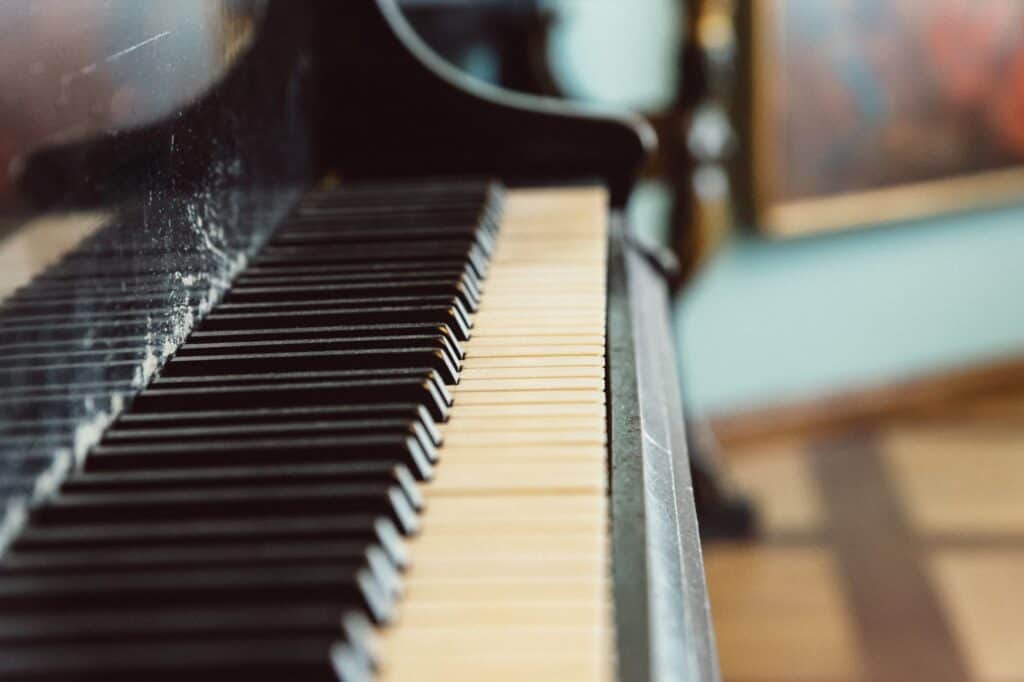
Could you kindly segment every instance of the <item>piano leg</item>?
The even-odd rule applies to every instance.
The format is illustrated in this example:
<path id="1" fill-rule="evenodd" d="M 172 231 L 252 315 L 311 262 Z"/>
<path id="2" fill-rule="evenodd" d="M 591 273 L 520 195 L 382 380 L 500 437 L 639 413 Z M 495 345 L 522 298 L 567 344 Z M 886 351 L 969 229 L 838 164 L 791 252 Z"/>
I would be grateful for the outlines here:
<path id="1" fill-rule="evenodd" d="M 720 465 L 720 446 L 705 418 L 685 409 L 686 437 L 690 460 L 690 465 L 700 532 L 703 541 L 723 539 L 752 539 L 757 534 L 757 515 L 755 507 L 747 497 L 731 489 L 722 473 Z"/>

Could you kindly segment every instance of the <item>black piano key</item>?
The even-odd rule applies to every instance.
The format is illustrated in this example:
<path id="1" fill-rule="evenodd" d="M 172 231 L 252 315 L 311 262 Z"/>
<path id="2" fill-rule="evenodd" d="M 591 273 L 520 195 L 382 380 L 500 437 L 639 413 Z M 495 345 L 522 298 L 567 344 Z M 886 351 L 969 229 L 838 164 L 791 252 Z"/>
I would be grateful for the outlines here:
<path id="1" fill-rule="evenodd" d="M 493 206 L 491 190 L 475 191 L 453 191 L 451 187 L 440 188 L 436 191 L 417 187 L 405 192 L 390 184 L 372 190 L 351 186 L 323 192 L 314 191 L 305 196 L 296 209 L 296 213 L 319 210 L 330 210 L 345 211 L 355 214 L 372 211 L 372 215 L 401 214 L 412 211 L 417 215 L 433 210 L 463 210 L 476 215 L 486 212 Z"/>
<path id="2" fill-rule="evenodd" d="M 162 388 L 149 389 L 138 395 L 131 404 L 134 412 L 177 411 L 244 408 L 249 409 L 333 406 L 408 402 L 420 404 L 427 409 L 436 421 L 445 421 L 452 398 L 444 392 L 440 380 L 396 378 L 392 379 L 256 384 L 188 388 L 184 389 Z"/>
<path id="3" fill-rule="evenodd" d="M 305 276 L 312 279 L 308 281 L 320 281 L 320 278 L 338 278 L 344 281 L 361 278 L 380 279 L 385 278 L 394 273 L 418 278 L 418 273 L 427 273 L 439 270 L 459 272 L 479 287 L 483 280 L 472 265 L 456 257 L 456 258 L 425 261 L 412 261 L 408 260 L 390 261 L 385 258 L 380 260 L 339 264 L 328 264 L 312 265 L 301 263 L 283 262 L 249 266 L 239 277 L 239 282 L 246 283 L 285 278 L 285 282 L 292 281 L 301 282 Z"/>
<path id="4" fill-rule="evenodd" d="M 326 643 L 332 651 L 332 662 L 337 663 L 337 648 L 343 645 L 360 668 L 335 670 L 344 679 L 366 679 L 376 657 L 372 628 L 368 619 L 361 612 L 348 612 L 339 617 L 337 611 L 326 605 L 276 605 L 269 607 L 251 606 L 214 609 L 192 608 L 141 609 L 134 611 L 80 610 L 72 614 L 28 614 L 0 617 L 0 647 L 13 645 L 33 648 L 39 653 L 53 653 L 53 644 L 89 645 L 167 642 L 226 641 L 232 646 L 247 638 L 258 637 L 269 645 L 279 646 L 283 638 L 302 638 L 318 647 Z M 300 670 L 292 669 L 286 672 L 297 674 Z M 204 666 L 203 671 L 210 672 L 209 666 Z"/>
<path id="5" fill-rule="evenodd" d="M 50 449 L 72 446 L 75 435 L 62 432 L 51 433 L 22 435 L 8 435 L 3 437 L 3 448 L 0 452 L 7 453 L 15 453 L 19 451 L 30 452 L 35 449 L 45 448 Z"/>
<path id="6" fill-rule="evenodd" d="M 456 199 L 470 201 L 483 205 L 501 194 L 501 185 L 484 178 L 469 176 L 455 176 L 440 178 L 427 178 L 389 179 L 385 181 L 374 181 L 366 180 L 340 186 L 321 187 L 310 190 L 303 198 L 303 205 L 314 205 L 339 203 L 356 204 L 380 202 L 397 203 L 415 201 L 446 201 Z"/>
<path id="7" fill-rule="evenodd" d="M 232 374 L 204 375 L 180 377 L 156 377 L 147 393 L 152 395 L 158 390 L 166 392 L 182 392 L 214 386 L 225 389 L 249 386 L 255 391 L 271 391 L 273 386 L 280 386 L 287 392 L 289 386 L 300 383 L 305 385 L 369 382 L 379 385 L 396 380 L 424 380 L 428 385 L 429 391 L 422 395 L 426 398 L 436 397 L 444 407 L 452 405 L 452 398 L 441 375 L 429 367 L 393 368 L 357 370 L 333 370 Z M 345 397 L 336 394 L 331 404 L 345 404 Z M 365 392 L 367 402 L 373 404 L 376 400 L 371 393 Z M 364 387 L 359 391 L 368 391 Z M 291 396 L 282 396 L 287 400 Z"/>
<path id="8" fill-rule="evenodd" d="M 11 386 L 4 391 L 5 395 L 20 394 L 64 392 L 85 393 L 99 389 L 128 387 L 140 377 L 139 362 L 115 360 L 111 362 L 50 362 L 26 366 L 0 368 L 0 383 Z M 94 381 L 81 382 L 83 376 L 96 377 Z"/>
<path id="9" fill-rule="evenodd" d="M 151 522 L 164 522 L 172 520 L 198 520 L 278 518 L 292 516 L 364 514 L 387 516 L 405 535 L 414 532 L 418 525 L 415 513 L 399 486 L 375 484 L 320 485 L 227 487 L 218 489 L 96 493 L 80 493 L 55 496 L 31 503 L 29 510 L 31 524 L 45 525 L 98 523 L 103 524 L 128 523 L 144 520 Z"/>
<path id="10" fill-rule="evenodd" d="M 433 463 L 437 460 L 433 437 L 416 422 L 403 422 L 375 420 L 351 422 L 314 422 L 224 425 L 194 427 L 170 431 L 149 429 L 139 430 L 111 429 L 102 438 L 101 447 L 133 447 L 141 449 L 168 443 L 201 445 L 212 442 L 235 442 L 241 445 L 254 441 L 259 442 L 269 437 L 280 439 L 292 437 L 298 438 L 357 437 L 361 436 L 409 438 L 414 440 L 427 462 Z M 321 472 L 315 475 L 328 476 L 330 470 L 319 468 L 335 466 L 343 468 L 337 474 L 355 477 L 377 475 L 379 466 L 390 466 L 387 460 L 382 463 L 368 454 L 365 462 L 357 459 L 329 465 L 303 464 L 301 471 L 296 464 L 293 470 L 279 469 L 279 475 L 304 476 L 305 469 Z M 217 474 L 222 478 L 228 474 Z"/>
<path id="11" fill-rule="evenodd" d="M 42 419 L 31 422 L 21 422 L 17 423 L 0 421 L 0 434 L 12 434 L 10 435 L 41 433 L 47 433 L 75 426 L 78 422 L 73 417 L 63 417 L 61 418 L 54 418 Z"/>
<path id="12" fill-rule="evenodd" d="M 251 371 L 228 374 L 202 374 L 164 377 L 159 375 L 150 385 L 154 389 L 179 390 L 209 386 L 228 386 L 248 384 L 265 384 L 303 382 L 310 383 L 314 382 L 414 378 L 425 378 L 441 386 L 446 386 L 440 374 L 430 366 L 400 367 L 367 369 L 309 370 L 266 372 Z"/>
<path id="13" fill-rule="evenodd" d="M 274 287 L 283 286 L 306 287 L 342 284 L 385 282 L 399 282 L 425 280 L 448 282 L 466 289 L 470 294 L 479 300 L 483 288 L 482 283 L 469 269 L 457 270 L 428 270 L 422 271 L 407 269 L 350 273 L 322 272 L 284 271 L 278 271 L 266 274 L 253 273 L 246 276 L 239 277 L 232 288 L 235 292 L 255 287 Z"/>
<path id="14" fill-rule="evenodd" d="M 351 228 L 370 231 L 414 227 L 445 227 L 469 225 L 483 232 L 492 233 L 497 229 L 498 213 L 462 205 L 431 205 L 421 204 L 377 206 L 369 207 L 334 205 L 301 204 L 288 220 L 283 231 L 305 225 L 326 223 L 337 229 Z"/>
<path id="15" fill-rule="evenodd" d="M 407 551 L 398 528 L 388 517 L 358 513 L 346 515 L 306 515 L 229 519 L 147 522 L 126 520 L 108 524 L 64 524 L 57 526 L 27 525 L 12 541 L 11 548 L 15 551 L 65 551 L 78 548 L 96 551 L 112 548 L 132 548 L 136 549 L 191 546 L 221 547 L 237 543 L 286 541 L 327 542 L 356 542 L 379 545 L 395 566 L 404 567 L 408 561 Z"/>
<path id="16" fill-rule="evenodd" d="M 410 472 L 404 466 L 370 460 L 330 464 L 292 464 L 277 466 L 232 467 L 212 470 L 207 468 L 131 471 L 114 473 L 76 472 L 59 484 L 61 494 L 73 494 L 105 492 L 134 492 L 150 490 L 193 490 L 243 486 L 247 487 L 314 484 L 391 484 L 400 488 L 410 506 L 419 511 L 423 506 L 422 497 Z"/>
<path id="17" fill-rule="evenodd" d="M 469 222 L 489 224 L 500 211 L 487 197 L 424 195 L 378 200 L 372 199 L 367 195 L 357 198 L 345 193 L 333 194 L 322 198 L 306 197 L 295 209 L 288 222 L 306 216 L 329 215 L 340 225 L 351 223 L 360 224 L 366 220 L 376 220 L 384 223 L 407 221 L 417 224 L 434 221 L 434 216 L 447 216 Z"/>
<path id="18" fill-rule="evenodd" d="M 242 350 L 250 354 L 267 352 L 335 350 L 398 349 L 413 347 L 426 347 L 443 351 L 453 365 L 460 368 L 464 353 L 460 345 L 449 337 L 437 334 L 354 336 L 330 336 L 310 335 L 304 338 L 277 338 L 248 341 L 242 346 L 235 342 L 220 341 L 207 343 L 194 341 L 184 345 L 174 354 L 176 359 L 194 356 L 228 355 L 235 354 Z"/>
<path id="19" fill-rule="evenodd" d="M 437 373 L 445 384 L 455 384 L 458 380 L 458 368 L 442 350 L 435 348 L 415 346 L 401 349 L 387 348 L 375 348 L 351 350 L 299 351 L 289 352 L 251 353 L 224 355 L 186 355 L 177 357 L 163 368 L 160 375 L 162 379 L 202 377 L 251 373 L 266 374 L 276 374 L 292 372 L 324 372 L 349 370 L 364 371 L 415 369 L 427 368 Z"/>
<path id="20" fill-rule="evenodd" d="M 345 325 L 375 325 L 392 323 L 396 320 L 447 325 L 458 340 L 465 341 L 470 337 L 470 323 L 462 311 L 454 305 L 410 305 L 347 307 L 328 307 L 308 310 L 228 313 L 215 312 L 206 317 L 199 326 L 200 330 L 208 331 L 265 329 L 288 329 Z"/>
<path id="21" fill-rule="evenodd" d="M 98 324 L 109 324 L 122 323 L 132 325 L 142 322 L 169 316 L 173 308 L 154 301 L 145 306 L 123 309 L 108 309 L 104 308 L 76 310 L 54 313 L 42 311 L 18 311 L 14 314 L 4 315 L 5 329 L 47 329 L 74 328 L 94 322 Z"/>
<path id="22" fill-rule="evenodd" d="M 334 194 L 323 199 L 307 198 L 298 205 L 288 220 L 288 224 L 307 217 L 328 216 L 339 226 L 360 225 L 372 220 L 380 224 L 408 222 L 415 225 L 439 223 L 447 223 L 454 221 L 477 224 L 489 224 L 497 214 L 484 198 L 423 196 L 375 201 L 364 198 L 354 199 L 347 195 Z"/>
<path id="23" fill-rule="evenodd" d="M 167 254 L 156 254 L 151 247 L 139 246 L 134 251 L 126 245 L 121 254 L 113 254 L 107 249 L 111 257 L 104 262 L 100 256 L 103 249 L 87 250 L 80 254 L 76 250 L 69 253 L 53 266 L 36 277 L 45 283 L 59 281 L 80 280 L 99 283 L 109 287 L 116 286 L 125 281 L 126 287 L 135 281 L 169 280 L 171 273 L 167 272 Z M 184 276 L 190 275 L 209 279 L 209 259 L 204 256 L 196 257 L 196 254 L 184 253 L 175 257 L 174 264 Z M 120 265 L 124 253 L 131 253 L 130 265 Z M 155 273 L 152 278 L 148 273 Z"/>
<path id="24" fill-rule="evenodd" d="M 156 318 L 143 316 L 125 320 L 85 320 L 31 324 L 5 325 L 0 328 L 0 346 L 22 344 L 29 341 L 36 343 L 46 340 L 57 342 L 81 342 L 85 339 L 96 338 L 123 338 L 144 339 L 162 326 L 170 328 L 174 317 L 168 310 L 161 310 Z"/>
<path id="25" fill-rule="evenodd" d="M 500 191 L 500 185 L 476 177 L 459 177 L 392 179 L 381 181 L 360 181 L 341 186 L 313 188 L 304 196 L 301 206 L 315 206 L 340 204 L 348 206 L 372 206 L 382 203 L 389 205 L 402 205 L 414 202 L 426 203 L 460 201 L 472 202 L 479 207 L 485 206 L 495 187 Z"/>
<path id="26" fill-rule="evenodd" d="M 258 302 L 225 302 L 217 306 L 218 314 L 235 314 L 251 312 L 289 311 L 303 309 L 315 309 L 321 307 L 336 309 L 353 308 L 408 306 L 455 306 L 468 322 L 470 309 L 455 295 L 442 294 L 440 295 L 427 295 L 360 297 L 349 298 L 345 297 L 334 297 L 317 300 L 299 298 Z"/>
<path id="27" fill-rule="evenodd" d="M 0 647 L 0 678 L 49 682 L 72 680 L 104 682 L 177 682 L 182 679 L 210 679 L 244 682 L 274 682 L 284 679 L 299 679 L 311 682 L 332 682 L 369 679 L 369 668 L 360 654 L 344 645 L 338 646 L 318 638 L 251 636 L 212 641 L 194 640 L 141 643 L 125 642 L 90 644 L 55 644 L 50 646 L 14 648 Z"/>
<path id="28" fill-rule="evenodd" d="M 0 423 L 11 421 L 28 421 L 42 419 L 71 417 L 76 419 L 93 418 L 99 413 L 117 413 L 130 399 L 133 392 L 116 391 L 98 391 L 94 393 L 76 393 L 52 395 L 18 395 L 6 396 L 0 392 Z M 4 445 L 0 439 L 0 449 Z M 69 395 L 74 399 L 69 401 Z"/>
<path id="29" fill-rule="evenodd" d="M 279 419 L 263 419 L 257 422 L 244 420 L 234 423 L 205 424 L 173 428 L 133 428 L 127 423 L 122 423 L 106 430 L 101 441 L 102 445 L 152 444 L 187 441 L 201 441 L 261 439 L 269 437 L 316 436 L 360 436 L 397 435 L 415 438 L 426 452 L 433 451 L 435 440 L 417 419 L 342 418 L 291 421 Z"/>
<path id="30" fill-rule="evenodd" d="M 450 327 L 444 323 L 417 322 L 352 325 L 308 326 L 293 328 L 269 329 L 257 327 L 235 330 L 196 330 L 190 336 L 188 345 L 195 343 L 230 343 L 239 344 L 247 342 L 318 338 L 328 340 L 365 337 L 374 335 L 397 336 L 417 336 L 427 334 L 435 334 L 445 337 L 448 342 L 458 349 L 461 358 L 461 340 L 457 338 Z"/>
<path id="31" fill-rule="evenodd" d="M 442 376 L 431 367 L 398 367 L 396 368 L 274 372 L 251 372 L 240 374 L 223 374 L 174 377 L 158 377 L 150 384 L 151 388 L 146 393 L 151 396 L 158 390 L 166 392 L 182 392 L 214 386 L 223 389 L 251 386 L 255 390 L 270 390 L 274 386 L 286 387 L 298 383 L 310 385 L 345 382 L 373 382 L 380 384 L 390 381 L 406 379 L 422 380 L 431 386 L 431 392 L 427 397 L 435 394 L 447 407 L 453 403 Z M 345 398 L 337 395 L 333 400 L 333 404 L 344 404 Z M 374 403 L 372 397 L 367 402 Z"/>
<path id="32" fill-rule="evenodd" d="M 278 264 L 287 265 L 336 265 L 353 264 L 362 262 L 387 261 L 398 263 L 409 262 L 445 262 L 453 260 L 468 263 L 479 278 L 486 277 L 487 267 L 487 256 L 475 243 L 459 244 L 402 245 L 382 244 L 367 246 L 348 245 L 344 248 L 324 249 L 314 255 L 303 250 L 280 247 L 264 250 L 251 261 L 256 267 L 267 267 Z"/>
<path id="33" fill-rule="evenodd" d="M 242 350 L 250 352 L 289 350 L 344 350 L 374 348 L 406 348 L 419 345 L 442 349 L 456 361 L 466 356 L 461 344 L 449 334 L 444 334 L 429 325 L 421 328 L 412 328 L 405 334 L 398 334 L 385 331 L 377 333 L 370 332 L 350 333 L 348 328 L 341 328 L 341 332 L 349 333 L 324 334 L 314 332 L 304 335 L 269 332 L 262 337 L 250 339 L 243 345 L 231 338 L 232 333 L 207 333 L 194 335 L 174 353 L 175 357 L 221 353 L 226 354 L 236 353 Z"/>
<path id="34" fill-rule="evenodd" d="M 123 313 L 152 310 L 163 302 L 159 297 L 142 297 L 135 295 L 87 297 L 84 293 L 80 296 L 69 296 L 62 299 L 56 296 L 24 301 L 5 301 L 2 312 L 5 320 L 15 321 L 23 317 L 30 318 L 60 319 L 59 316 L 78 316 L 87 315 L 96 316 L 109 313 Z M 198 295 L 172 295 L 169 300 L 176 305 L 196 306 L 205 297 Z"/>
<path id="35" fill-rule="evenodd" d="M 214 638 L 222 639 L 258 635 L 262 637 L 286 636 L 341 637 L 363 649 L 366 656 L 373 658 L 371 624 L 362 613 L 355 611 L 340 614 L 333 606 L 316 604 L 262 606 L 255 604 L 219 608 L 201 607 L 176 607 L 116 610 L 102 607 L 78 610 L 72 613 L 37 613 L 0 615 L 0 646 L 16 644 L 35 646 L 42 644 L 65 643 L 79 644 L 109 641 L 152 641 L 157 639 Z"/>
<path id="36" fill-rule="evenodd" d="M 439 242 L 460 241 L 475 241 L 489 252 L 493 242 L 492 232 L 481 229 L 477 223 L 463 215 L 447 214 L 435 215 L 424 221 L 402 225 L 398 221 L 375 224 L 370 220 L 359 218 L 339 221 L 336 216 L 329 213 L 307 213 L 293 216 L 286 225 L 275 234 L 268 243 L 272 245 L 312 246 L 324 244 L 341 244 L 353 242 L 382 241 L 409 243 L 424 241 Z"/>
<path id="37" fill-rule="evenodd" d="M 0 575 L 0 613 L 43 612 L 56 609 L 73 610 L 83 607 L 111 606 L 123 608 L 221 604 L 233 605 L 256 603 L 297 604 L 315 602 L 333 604 L 339 613 L 352 609 L 364 608 L 375 622 L 385 622 L 390 618 L 393 596 L 390 586 L 380 585 L 363 558 L 308 566 L 296 565 L 241 566 L 224 568 L 177 567 L 173 570 L 131 573 L 115 572 L 76 575 Z"/>
<path id="38" fill-rule="evenodd" d="M 41 365 L 58 363 L 62 362 L 88 366 L 104 366 L 108 364 L 123 364 L 132 363 L 137 367 L 145 360 L 150 352 L 144 348 L 133 348 L 82 350 L 69 350 L 59 351 L 48 348 L 39 348 L 35 351 L 7 353 L 0 350 L 0 368 L 5 369 L 37 367 Z"/>
<path id="39" fill-rule="evenodd" d="M 289 220 L 289 224 L 307 217 L 329 217 L 336 225 L 393 224 L 411 223 L 415 225 L 454 221 L 487 224 L 493 219 L 493 214 L 483 202 L 460 198 L 420 197 L 403 200 L 371 201 L 353 200 L 348 197 L 333 196 L 325 200 L 306 200 L 299 204 Z"/>
<path id="40" fill-rule="evenodd" d="M 122 429 L 164 430 L 172 433 L 179 429 L 219 426 L 256 425 L 285 422 L 291 423 L 339 420 L 394 419 L 415 425 L 416 429 L 427 434 L 434 445 L 441 445 L 442 439 L 433 418 L 424 406 L 414 403 L 381 403 L 376 404 L 281 408 L 212 410 L 185 412 L 125 413 L 117 421 L 112 432 Z"/>
<path id="41" fill-rule="evenodd" d="M 71 414 L 80 414 L 84 417 L 96 418 L 103 405 L 109 405 L 111 411 L 116 412 L 122 409 L 139 388 L 136 381 L 105 382 L 88 385 L 41 385 L 37 387 L 20 387 L 16 390 L 0 393 L 0 421 L 7 419 L 26 420 Z"/>
<path id="42" fill-rule="evenodd" d="M 404 464 L 419 481 L 429 479 L 432 474 L 432 460 L 437 458 L 433 447 L 426 449 L 414 435 L 399 433 L 379 435 L 343 435 L 282 437 L 274 438 L 222 440 L 186 440 L 171 442 L 152 442 L 109 445 L 103 444 L 92 448 L 83 466 L 89 472 L 204 467 L 238 467 L 268 465 L 365 462 L 370 461 Z"/>
<path id="43" fill-rule="evenodd" d="M 320 245 L 315 249 L 298 246 L 288 246 L 269 244 L 255 257 L 253 262 L 261 265 L 274 262 L 298 263 L 311 265 L 320 264 L 341 264 L 384 260 L 401 261 L 416 260 L 437 261 L 455 258 L 472 265 L 478 275 L 485 276 L 487 266 L 487 254 L 474 239 L 458 239 L 438 242 L 396 243 L 390 240 L 370 240 L 334 246 Z"/>
<path id="44" fill-rule="evenodd" d="M 143 549 L 77 550 L 38 552 L 14 552 L 0 559 L 0 572 L 5 576 L 67 576 L 96 574 L 162 572 L 176 569 L 293 566 L 310 566 L 349 563 L 359 565 L 375 563 L 378 574 L 382 576 L 381 584 L 398 596 L 400 592 L 400 581 L 397 571 L 380 548 L 357 543 L 329 543 L 265 542 L 214 547 L 181 546 Z"/>
<path id="45" fill-rule="evenodd" d="M 143 235 L 135 235 L 130 232 L 123 232 L 119 239 L 88 242 L 82 244 L 62 257 L 57 267 L 71 269 L 75 272 L 90 275 L 96 271 L 97 264 L 104 261 L 115 262 L 128 256 L 137 263 L 136 271 L 144 271 L 148 265 L 158 265 L 162 263 L 166 269 L 168 254 L 164 245 L 154 243 Z M 180 263 L 188 272 L 193 270 L 209 259 L 209 252 L 201 246 L 183 244 L 181 252 L 175 256 L 175 265 Z"/>
<path id="46" fill-rule="evenodd" d="M 48 278 L 42 277 L 33 281 L 31 285 L 22 288 L 13 293 L 5 302 L 57 301 L 66 302 L 82 299 L 88 300 L 109 297 L 134 297 L 140 299 L 168 299 L 195 295 L 204 296 L 208 290 L 209 282 L 205 281 L 189 285 L 185 285 L 175 282 L 168 282 L 165 276 L 144 278 L 126 277 L 108 280 L 93 278 Z"/>
<path id="47" fill-rule="evenodd" d="M 308 226 L 313 229 L 294 229 L 282 230 L 277 239 L 267 244 L 262 253 L 272 257 L 287 256 L 293 260 L 304 262 L 300 255 L 306 254 L 318 260 L 326 251 L 348 249 L 365 250 L 400 244 L 404 247 L 423 246 L 426 256 L 439 244 L 450 248 L 459 247 L 467 249 L 469 260 L 480 260 L 490 258 L 495 246 L 495 238 L 491 233 L 469 229 L 462 230 L 457 234 L 432 236 L 429 229 L 407 230 L 386 227 L 358 231 L 342 228 L 323 228 L 320 223 Z"/>
<path id="48" fill-rule="evenodd" d="M 457 299 L 471 312 L 476 311 L 479 303 L 478 293 L 458 280 L 416 279 L 403 282 L 376 282 L 299 284 L 267 286 L 243 285 L 233 287 L 224 297 L 223 304 L 231 304 L 251 302 L 262 303 L 287 303 L 291 301 L 318 302 L 334 305 L 344 301 L 364 302 L 405 300 L 426 301 L 428 297 L 441 296 L 445 298 L 431 300 Z"/>
<path id="49" fill-rule="evenodd" d="M 380 547 L 358 543 L 279 542 L 239 543 L 217 547 L 189 546 L 96 550 L 75 550 L 13 553 L 0 560 L 0 584 L 5 578 L 63 576 L 70 580 L 79 576 L 124 574 L 130 576 L 172 571 L 231 570 L 245 571 L 257 568 L 308 568 L 345 565 L 369 568 L 378 586 L 392 599 L 401 595 L 401 580 L 397 568 Z"/>
<path id="50" fill-rule="evenodd" d="M 73 339 L 55 340 L 48 337 L 26 334 L 17 336 L 18 340 L 8 343 L 0 343 L 0 356 L 23 354 L 35 355 L 45 353 L 53 353 L 81 351 L 90 352 L 106 350 L 119 352 L 128 351 L 149 350 L 151 344 L 144 336 L 118 335 L 97 336 L 86 334 Z"/>

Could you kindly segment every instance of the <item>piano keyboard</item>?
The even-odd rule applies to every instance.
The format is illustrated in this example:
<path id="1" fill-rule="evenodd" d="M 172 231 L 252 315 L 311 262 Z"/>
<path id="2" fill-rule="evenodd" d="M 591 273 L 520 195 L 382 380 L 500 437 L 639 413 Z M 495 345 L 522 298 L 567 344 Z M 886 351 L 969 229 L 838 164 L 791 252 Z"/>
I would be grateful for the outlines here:
<path id="1" fill-rule="evenodd" d="M 11 509 L 5 522 L 6 549 L 0 559 L 0 676 L 24 679 L 169 679 L 214 672 L 221 679 L 362 679 L 377 671 L 386 679 L 465 678 L 594 679 L 611 674 L 604 422 L 604 193 L 588 189 L 510 194 L 500 229 L 501 196 L 476 182 L 320 191 L 311 194 L 255 257 L 155 379 L 84 456 L 41 478 L 33 499 Z"/>

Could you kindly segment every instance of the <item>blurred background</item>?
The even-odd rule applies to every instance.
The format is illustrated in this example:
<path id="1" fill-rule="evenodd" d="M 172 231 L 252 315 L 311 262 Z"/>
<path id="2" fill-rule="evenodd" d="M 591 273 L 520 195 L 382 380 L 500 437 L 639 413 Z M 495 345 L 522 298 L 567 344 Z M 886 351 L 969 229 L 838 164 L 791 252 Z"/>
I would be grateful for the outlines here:
<path id="1" fill-rule="evenodd" d="M 631 222 L 647 241 L 673 251 L 684 274 L 674 305 L 681 380 L 700 446 L 758 511 L 754 536 L 707 542 L 705 556 L 722 667 L 727 680 L 1024 680 L 1021 614 L 1024 609 L 1024 347 L 1024 1 L 1000 0 L 401 0 L 419 33 L 448 60 L 479 78 L 518 90 L 639 111 L 655 125 L 661 144 L 629 206 Z M 100 23 L 95 0 L 44 0 L 0 5 L 0 81 L 17 85 L 0 92 L 0 229 L 22 222 L 10 183 L 25 152 L 93 132 L 142 124 L 175 110 L 220 77 L 252 28 L 244 3 L 106 1 Z M 169 64 L 164 79 L 142 81 L 167 54 L 189 54 L 194 62 Z M 117 37 L 90 28 L 113 17 L 122 25 Z M 6 253 L 0 240 L 0 266 L 16 268 L 25 255 Z M 5 35 L 37 35 L 36 41 L 3 40 Z"/>
<path id="2" fill-rule="evenodd" d="M 420 32 L 449 59 L 478 77 L 518 89 L 640 111 L 656 125 L 661 145 L 630 205 L 632 224 L 650 241 L 672 248 L 687 273 L 675 306 L 681 377 L 688 405 L 714 436 L 702 439 L 735 489 L 754 503 L 759 518 L 754 538 L 707 541 L 705 555 L 723 671 L 728 680 L 1024 680 L 1024 648 L 1020 647 L 1024 570 L 1024 271 L 1024 6 L 1017 0 L 689 0 L 559 0 L 477 3 L 407 0 L 406 5 Z"/>

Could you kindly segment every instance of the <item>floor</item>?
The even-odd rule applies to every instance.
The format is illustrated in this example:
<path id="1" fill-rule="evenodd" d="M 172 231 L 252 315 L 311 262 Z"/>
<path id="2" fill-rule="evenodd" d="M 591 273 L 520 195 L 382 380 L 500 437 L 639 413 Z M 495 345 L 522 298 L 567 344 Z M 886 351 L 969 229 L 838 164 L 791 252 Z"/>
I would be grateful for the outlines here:
<path id="1" fill-rule="evenodd" d="M 707 574 L 724 678 L 730 682 L 781 681 L 1024 680 L 1024 392 L 965 401 L 823 437 L 778 439 L 729 447 L 724 462 L 734 484 L 755 499 L 762 513 L 762 536 L 752 543 L 717 543 L 706 548 Z"/>

